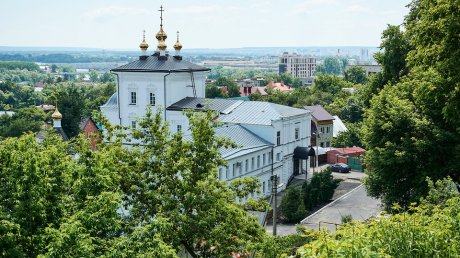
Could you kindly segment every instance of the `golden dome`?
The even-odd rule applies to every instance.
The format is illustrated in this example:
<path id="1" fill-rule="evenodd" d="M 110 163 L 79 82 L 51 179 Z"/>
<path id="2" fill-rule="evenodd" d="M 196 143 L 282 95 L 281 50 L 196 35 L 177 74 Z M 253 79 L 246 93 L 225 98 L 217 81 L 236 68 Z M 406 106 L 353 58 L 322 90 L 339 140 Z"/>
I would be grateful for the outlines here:
<path id="1" fill-rule="evenodd" d="M 160 25 L 160 30 L 156 35 L 156 39 L 159 41 L 163 40 L 164 42 L 167 38 L 167 34 L 164 31 L 162 25 Z"/>
<path id="2" fill-rule="evenodd" d="M 160 6 L 160 10 L 157 11 L 160 11 L 160 30 L 156 35 L 156 39 L 159 41 L 163 40 L 164 42 L 167 38 L 167 34 L 164 32 L 163 27 L 163 18 L 162 13 L 163 15 L 164 10 L 162 6 Z"/>
<path id="3" fill-rule="evenodd" d="M 167 46 L 164 40 L 159 40 L 158 46 L 157 46 L 159 50 L 164 50 L 162 51 L 166 50 Z"/>
<path id="4" fill-rule="evenodd" d="M 175 44 L 174 45 L 174 49 L 178 51 L 180 51 L 182 49 L 182 45 L 179 40 L 179 31 L 177 31 L 177 40 Z"/>
<path id="5" fill-rule="evenodd" d="M 54 112 L 51 117 L 55 120 L 60 120 L 62 119 L 62 115 L 58 110 L 57 105 L 56 108 Z"/>
<path id="6" fill-rule="evenodd" d="M 140 44 L 139 46 L 141 49 L 142 50 L 147 50 L 149 46 L 145 39 L 145 30 L 143 30 L 143 40 Z"/>

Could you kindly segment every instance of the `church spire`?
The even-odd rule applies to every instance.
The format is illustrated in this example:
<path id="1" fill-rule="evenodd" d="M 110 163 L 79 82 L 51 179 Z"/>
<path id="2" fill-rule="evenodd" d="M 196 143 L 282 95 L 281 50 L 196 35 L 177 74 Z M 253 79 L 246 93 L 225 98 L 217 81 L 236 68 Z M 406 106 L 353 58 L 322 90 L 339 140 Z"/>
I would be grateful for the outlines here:
<path id="1" fill-rule="evenodd" d="M 160 6 L 160 10 L 158 10 L 160 13 L 160 29 L 158 33 L 156 34 L 156 38 L 158 41 L 158 49 L 160 52 L 160 56 L 163 51 L 163 56 L 164 54 L 165 49 L 166 51 L 167 46 L 165 42 L 165 41 L 167 38 L 167 34 L 164 32 L 163 27 L 163 12 L 165 11 L 162 6 Z"/>
<path id="2" fill-rule="evenodd" d="M 56 128 L 60 128 L 61 126 L 62 115 L 58 110 L 57 104 L 56 104 L 54 113 L 53 113 L 51 117 L 52 117 L 53 121 L 53 127 Z"/>
<path id="3" fill-rule="evenodd" d="M 139 46 L 141 50 L 142 53 L 141 56 L 147 56 L 147 53 L 146 52 L 149 46 L 145 39 L 145 32 L 147 31 L 143 30 L 143 39 Z"/>
<path id="4" fill-rule="evenodd" d="M 175 53 L 175 57 L 180 57 L 180 50 L 182 49 L 182 45 L 179 40 L 179 31 L 177 31 L 177 40 L 175 44 L 174 45 Z"/>

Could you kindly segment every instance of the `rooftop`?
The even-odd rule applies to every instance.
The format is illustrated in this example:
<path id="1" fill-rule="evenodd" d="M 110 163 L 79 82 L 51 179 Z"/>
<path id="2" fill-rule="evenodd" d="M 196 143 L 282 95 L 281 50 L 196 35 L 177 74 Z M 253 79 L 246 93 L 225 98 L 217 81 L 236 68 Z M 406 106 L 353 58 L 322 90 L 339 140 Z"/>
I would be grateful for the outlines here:
<path id="1" fill-rule="evenodd" d="M 199 65 L 194 64 L 190 62 L 178 59 L 171 56 L 166 56 L 167 60 L 161 60 L 156 56 L 149 56 L 143 60 L 137 60 L 113 69 L 110 71 L 119 72 L 156 72 L 160 73 L 177 72 L 205 71 L 210 71 L 210 69 Z"/>
<path id="2" fill-rule="evenodd" d="M 321 105 L 317 105 L 315 106 L 305 106 L 304 108 L 312 112 L 312 117 L 317 121 L 323 121 L 334 120 L 334 117 L 329 114 Z"/>
<path id="3" fill-rule="evenodd" d="M 222 137 L 228 138 L 232 140 L 238 147 L 232 148 L 220 148 L 219 150 L 223 158 L 228 159 L 234 158 L 240 156 L 256 151 L 273 146 L 268 142 L 259 137 L 243 127 L 239 125 L 224 125 L 224 126 L 216 128 L 216 135 Z"/>
<path id="4" fill-rule="evenodd" d="M 272 125 L 272 121 L 294 116 L 301 115 L 306 115 L 310 113 L 308 110 L 300 109 L 267 102 L 253 101 L 246 101 L 242 103 L 230 113 L 222 115 L 218 118 L 220 122 L 237 124 L 247 124 L 268 125 Z"/>
<path id="5" fill-rule="evenodd" d="M 167 107 L 167 110 L 171 110 L 180 111 L 190 109 L 197 111 L 204 110 L 213 110 L 223 114 L 228 114 L 239 105 L 245 101 L 241 100 L 217 99 L 195 98 L 191 97 L 187 97 Z"/>

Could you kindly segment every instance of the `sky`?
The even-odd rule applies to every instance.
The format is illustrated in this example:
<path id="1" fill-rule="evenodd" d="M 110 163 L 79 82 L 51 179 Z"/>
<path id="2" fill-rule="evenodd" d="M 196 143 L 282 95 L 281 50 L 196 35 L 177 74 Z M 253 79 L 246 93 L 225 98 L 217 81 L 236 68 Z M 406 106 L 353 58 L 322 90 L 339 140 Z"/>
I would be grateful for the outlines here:
<path id="1" fill-rule="evenodd" d="M 75 0 L 71 1 L 57 0 L 1 0 L 0 5 L 0 46 L 43 47 L 82 47 L 112 49 L 137 49 L 142 39 L 142 31 L 146 29 L 146 40 L 153 49 L 157 44 L 155 36 L 159 29 L 160 17 L 159 8 L 162 4 L 165 10 L 163 15 L 165 31 L 168 35 L 167 44 L 169 50 L 176 41 L 176 31 L 180 31 L 180 40 L 185 48 L 229 48 L 252 47 L 297 47 L 320 46 L 378 46 L 381 41 L 381 34 L 388 24 L 401 24 L 408 11 L 406 6 L 411 0 L 220 0 L 129 0 Z"/>

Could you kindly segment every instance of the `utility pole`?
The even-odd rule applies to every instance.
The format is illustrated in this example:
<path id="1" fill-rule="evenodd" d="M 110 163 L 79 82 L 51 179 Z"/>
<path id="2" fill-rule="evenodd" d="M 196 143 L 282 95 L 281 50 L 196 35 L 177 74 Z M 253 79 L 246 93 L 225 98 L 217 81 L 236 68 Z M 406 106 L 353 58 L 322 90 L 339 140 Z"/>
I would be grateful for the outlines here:
<path id="1" fill-rule="evenodd" d="M 278 181 L 278 177 L 277 175 L 273 175 L 271 176 L 272 186 L 272 190 L 273 208 L 273 236 L 276 236 L 277 234 L 276 230 L 277 226 L 276 224 L 277 222 L 276 217 L 277 199 L 277 193 Z"/>

